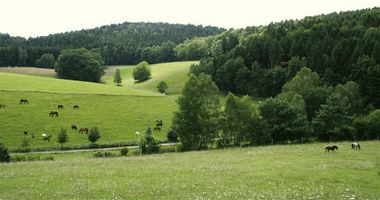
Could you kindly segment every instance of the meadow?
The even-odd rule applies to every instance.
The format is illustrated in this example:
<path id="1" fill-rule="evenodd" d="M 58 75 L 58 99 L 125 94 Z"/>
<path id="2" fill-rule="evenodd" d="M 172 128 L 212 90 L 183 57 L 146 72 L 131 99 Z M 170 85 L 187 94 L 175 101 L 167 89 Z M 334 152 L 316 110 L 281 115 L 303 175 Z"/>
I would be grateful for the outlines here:
<path id="1" fill-rule="evenodd" d="M 113 158 L 92 158 L 89 154 L 86 158 L 83 153 L 76 155 L 62 156 L 54 161 L 43 161 L 0 164 L 0 199 L 380 199 L 380 142 L 375 140 L 370 142 L 361 142 L 362 150 L 352 150 L 349 143 L 345 142 L 335 143 L 340 147 L 337 152 L 326 153 L 323 149 L 326 144 L 322 143 L 309 144 L 255 147 L 180 153 L 170 153 L 142 156 L 133 156 Z"/>
<path id="2" fill-rule="evenodd" d="M 174 62 L 152 65 L 152 79 L 142 83 L 134 83 L 131 75 L 133 67 L 129 66 L 110 67 L 103 79 L 106 84 L 93 83 L 59 79 L 42 75 L 44 70 L 21 68 L 10 73 L 0 72 L 0 103 L 5 104 L 7 109 L 0 109 L 0 131 L 1 129 L 0 140 L 12 151 L 19 149 L 24 136 L 29 139 L 31 150 L 58 148 L 57 136 L 61 128 L 68 129 L 69 141 L 65 147 L 76 148 L 82 145 L 88 145 L 87 135 L 81 134 L 71 129 L 71 125 L 74 124 L 81 128 L 99 127 L 102 137 L 97 144 L 136 143 L 137 139 L 135 132 L 145 132 L 147 127 L 154 128 L 156 119 L 162 119 L 165 125 L 161 131 L 154 134 L 157 139 L 162 141 L 166 140 L 166 133 L 171 123 L 173 112 L 177 110 L 176 98 L 185 84 L 189 67 L 193 62 Z M 122 87 L 115 86 L 112 79 L 115 68 L 120 68 L 125 82 Z M 173 95 L 163 95 L 157 92 L 155 87 L 161 79 L 169 84 L 169 91 Z M 42 141 L 42 133 L 52 134 L 51 142 Z M 18 104 L 21 97 L 30 100 L 28 105 Z M 59 117 L 49 117 L 49 111 L 59 111 Z M 80 110 L 73 111 L 73 105 L 80 105 Z M 59 104 L 66 106 L 63 110 L 56 109 Z M 25 75 L 25 73 L 35 72 L 37 76 Z M 28 136 L 23 135 L 24 131 L 28 131 Z M 30 137 L 34 134 L 35 138 Z"/>

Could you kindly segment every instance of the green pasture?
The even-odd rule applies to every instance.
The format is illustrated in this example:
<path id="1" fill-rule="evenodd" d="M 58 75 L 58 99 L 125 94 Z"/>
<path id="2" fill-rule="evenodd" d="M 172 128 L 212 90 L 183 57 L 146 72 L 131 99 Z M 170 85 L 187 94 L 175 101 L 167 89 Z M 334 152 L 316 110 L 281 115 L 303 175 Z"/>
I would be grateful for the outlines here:
<path id="1" fill-rule="evenodd" d="M 107 85 L 115 85 L 113 82 L 113 75 L 117 67 L 121 70 L 121 74 L 123 79 L 122 88 L 127 87 L 132 88 L 152 91 L 156 92 L 157 90 L 156 85 L 161 81 L 165 81 L 168 85 L 167 94 L 177 94 L 181 92 L 186 82 L 189 69 L 192 64 L 198 63 L 198 61 L 185 61 L 183 62 L 174 62 L 168 63 L 154 64 L 150 65 L 151 69 L 151 79 L 144 82 L 139 83 L 135 83 L 135 82 L 132 76 L 133 66 L 113 66 L 108 69 L 106 74 L 103 79 Z"/>
<path id="2" fill-rule="evenodd" d="M 320 143 L 312 144 L 257 147 L 180 153 L 170 153 L 145 156 L 135 156 L 112 158 L 95 158 L 72 156 L 63 157 L 54 161 L 43 161 L 0 164 L 0 199 L 319 199 L 380 199 L 380 141 L 361 142 L 362 150 L 352 150 L 348 142 L 335 143 L 339 146 L 339 151 L 327 153 L 322 150 L 326 144 Z"/>
<path id="3" fill-rule="evenodd" d="M 77 131 L 71 130 L 71 124 L 75 124 L 79 128 L 88 128 L 94 126 L 99 127 L 102 137 L 98 143 L 103 144 L 136 141 L 135 131 L 143 133 L 148 126 L 155 127 L 155 119 L 163 119 L 164 126 L 160 133 L 155 133 L 155 137 L 162 140 L 166 140 L 166 131 L 170 125 L 173 113 L 177 108 L 175 101 L 175 97 L 167 96 L 139 96 L 117 95 L 89 94 L 68 94 L 36 92 L 4 91 L 0 91 L 0 102 L 6 104 L 6 109 L 0 109 L 0 140 L 11 150 L 18 149 L 24 137 L 30 138 L 31 149 L 51 147 L 59 147 L 56 141 L 60 128 L 67 128 L 69 136 L 69 142 L 64 145 L 72 147 L 89 143 L 85 134 L 79 134 Z M 42 141 L 41 133 L 47 133 L 52 135 L 52 142 Z M 27 98 L 30 104 L 19 104 L 19 98 Z M 50 111 L 59 111 L 59 117 L 49 117 Z M 61 104 L 66 107 L 62 110 L 58 110 L 56 106 Z M 80 110 L 73 110 L 73 105 L 80 105 Z M 33 132 L 35 136 L 34 140 L 30 137 Z M 28 131 L 28 136 L 24 136 L 24 131 Z"/>

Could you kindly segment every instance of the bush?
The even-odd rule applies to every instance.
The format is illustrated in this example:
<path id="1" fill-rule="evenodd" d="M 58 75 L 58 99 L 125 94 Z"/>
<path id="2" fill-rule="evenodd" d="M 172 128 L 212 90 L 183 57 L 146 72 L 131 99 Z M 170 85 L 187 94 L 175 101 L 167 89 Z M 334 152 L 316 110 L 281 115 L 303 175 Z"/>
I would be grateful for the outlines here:
<path id="1" fill-rule="evenodd" d="M 122 148 L 120 151 L 120 155 L 123 156 L 127 156 L 129 152 L 129 149 L 127 148 Z"/>
<path id="2" fill-rule="evenodd" d="M 178 142 L 178 136 L 174 130 L 173 129 L 169 129 L 167 133 L 167 138 L 168 142 Z"/>
<path id="3" fill-rule="evenodd" d="M 94 157 L 97 158 L 103 158 L 116 157 L 117 155 L 110 152 L 98 152 L 94 154 Z"/>
<path id="4" fill-rule="evenodd" d="M 99 129 L 96 127 L 92 127 L 90 130 L 88 137 L 88 140 L 93 143 L 99 140 L 101 137 Z"/>
<path id="5" fill-rule="evenodd" d="M 5 146 L 4 144 L 0 143 L 0 162 L 8 162 L 10 161 L 10 157 L 8 151 L 8 150 Z"/>
<path id="6" fill-rule="evenodd" d="M 54 54 L 48 53 L 43 54 L 38 60 L 36 60 L 35 64 L 37 67 L 48 68 L 54 68 L 55 63 L 55 59 L 53 55 Z"/>
<path id="7" fill-rule="evenodd" d="M 39 161 L 53 161 L 54 159 L 54 157 L 53 156 L 41 157 L 40 156 L 40 155 L 33 156 L 31 155 L 25 156 L 27 155 L 15 155 L 17 156 L 12 156 L 11 159 L 12 162 L 22 162 Z"/>
<path id="8" fill-rule="evenodd" d="M 147 127 L 149 128 L 146 130 L 144 138 L 140 141 L 139 147 L 140 147 L 142 153 L 145 154 L 149 154 L 158 153 L 160 149 L 159 143 L 155 140 L 152 134 L 152 132 L 151 128 Z"/>
<path id="9" fill-rule="evenodd" d="M 141 62 L 133 69 L 133 77 L 137 82 L 141 82 L 149 79 L 151 75 L 150 68 L 149 69 L 149 64 L 145 61 Z"/>
<path id="10" fill-rule="evenodd" d="M 157 86 L 157 88 L 159 92 L 164 94 L 166 90 L 168 87 L 166 83 L 167 82 L 162 81 L 161 80 Z"/>

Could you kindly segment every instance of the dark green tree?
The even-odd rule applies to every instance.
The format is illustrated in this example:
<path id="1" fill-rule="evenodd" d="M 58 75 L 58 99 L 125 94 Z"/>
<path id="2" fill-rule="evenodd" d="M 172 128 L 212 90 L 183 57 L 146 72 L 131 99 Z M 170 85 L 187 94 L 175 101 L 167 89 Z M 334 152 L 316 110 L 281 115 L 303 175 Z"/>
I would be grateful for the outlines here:
<path id="1" fill-rule="evenodd" d="M 49 53 L 46 53 L 42 55 L 41 56 L 38 60 L 36 60 L 35 64 L 37 67 L 48 68 L 54 68 L 55 64 L 55 59 L 53 54 Z"/>
<path id="2" fill-rule="evenodd" d="M 189 78 L 182 92 L 182 96 L 178 98 L 177 102 L 180 110 L 174 113 L 173 124 L 173 129 L 178 135 L 183 145 L 183 150 L 198 150 L 207 148 L 208 145 L 211 144 L 219 129 L 218 124 L 219 115 L 220 111 L 218 90 L 210 76 L 203 74 L 197 76 L 190 74 Z"/>
<path id="3" fill-rule="evenodd" d="M 98 128 L 99 127 L 92 127 L 89 132 L 88 139 L 91 143 L 95 143 L 97 141 L 101 138 L 100 132 Z"/>
<path id="4" fill-rule="evenodd" d="M 60 148 L 62 149 L 64 144 L 67 142 L 68 142 L 68 137 L 67 130 L 63 128 L 61 128 L 60 133 L 59 133 L 57 138 L 57 142 L 61 144 L 61 147 Z"/>
<path id="5" fill-rule="evenodd" d="M 151 75 L 149 64 L 145 61 L 142 62 L 140 62 L 135 68 L 134 66 L 133 73 L 133 77 L 137 82 L 141 82 L 149 79 Z"/>
<path id="6" fill-rule="evenodd" d="M 116 73 L 115 71 L 113 82 L 117 84 L 117 86 L 120 86 L 121 82 L 122 84 L 122 79 L 120 71 L 120 69 L 116 69 Z"/>
<path id="7" fill-rule="evenodd" d="M 90 51 L 86 49 L 82 48 L 80 49 L 73 49 L 63 50 L 57 60 L 56 71 L 60 78 L 78 80 L 94 82 L 100 82 L 105 70 L 104 63 L 100 54 L 94 51 Z"/>
<path id="8" fill-rule="evenodd" d="M 143 138 L 140 141 L 139 146 L 141 150 L 142 154 L 149 154 L 158 153 L 160 149 L 160 147 L 157 141 L 154 139 L 153 134 L 153 133 L 150 127 L 148 127 Z"/>
<path id="9" fill-rule="evenodd" d="M 10 162 L 10 156 L 8 152 L 8 150 L 3 143 L 0 143 L 0 162 Z"/>
<path id="10" fill-rule="evenodd" d="M 161 81 L 160 81 L 157 86 L 157 88 L 159 92 L 164 94 L 168 87 L 166 83 L 167 82 Z"/>

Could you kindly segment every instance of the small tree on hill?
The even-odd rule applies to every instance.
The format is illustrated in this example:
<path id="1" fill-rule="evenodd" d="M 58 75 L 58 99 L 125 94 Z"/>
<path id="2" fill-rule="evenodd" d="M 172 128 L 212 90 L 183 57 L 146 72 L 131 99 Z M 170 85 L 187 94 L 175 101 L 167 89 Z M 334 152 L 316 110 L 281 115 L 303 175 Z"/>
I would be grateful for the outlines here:
<path id="1" fill-rule="evenodd" d="M 146 61 L 141 61 L 133 70 L 133 77 L 137 82 L 141 82 L 149 79 L 151 75 L 151 74 L 150 70 L 149 65 Z"/>
<path id="2" fill-rule="evenodd" d="M 112 81 L 118 85 L 116 86 L 120 86 L 121 82 L 122 84 L 122 79 L 120 71 L 120 69 L 116 69 L 116 71 L 114 75 L 114 80 Z"/>
<path id="3" fill-rule="evenodd" d="M 143 154 L 147 154 L 158 153 L 160 148 L 158 143 L 154 138 L 152 134 L 152 131 L 150 127 L 148 127 L 145 133 L 145 135 L 143 139 L 141 140 L 139 145 L 141 150 Z"/>
<path id="4" fill-rule="evenodd" d="M 95 143 L 97 141 L 101 138 L 100 132 L 98 128 L 99 127 L 92 127 L 90 130 L 88 137 L 88 139 L 91 143 Z"/>
<path id="5" fill-rule="evenodd" d="M 161 80 L 157 86 L 157 88 L 159 92 L 164 94 L 166 90 L 168 87 L 166 83 L 167 82 L 162 81 Z"/>
<path id="6" fill-rule="evenodd" d="M 68 139 L 67 130 L 63 128 L 61 128 L 60 132 L 57 139 L 57 142 L 61 144 L 61 150 L 63 147 L 64 143 L 68 142 Z"/>
<path id="7" fill-rule="evenodd" d="M 174 130 L 173 129 L 169 129 L 167 133 L 167 140 L 170 142 L 178 142 L 178 136 Z"/>
<path id="8" fill-rule="evenodd" d="M 10 161 L 10 157 L 8 151 L 8 150 L 3 143 L 0 143 L 0 162 L 8 162 Z"/>

